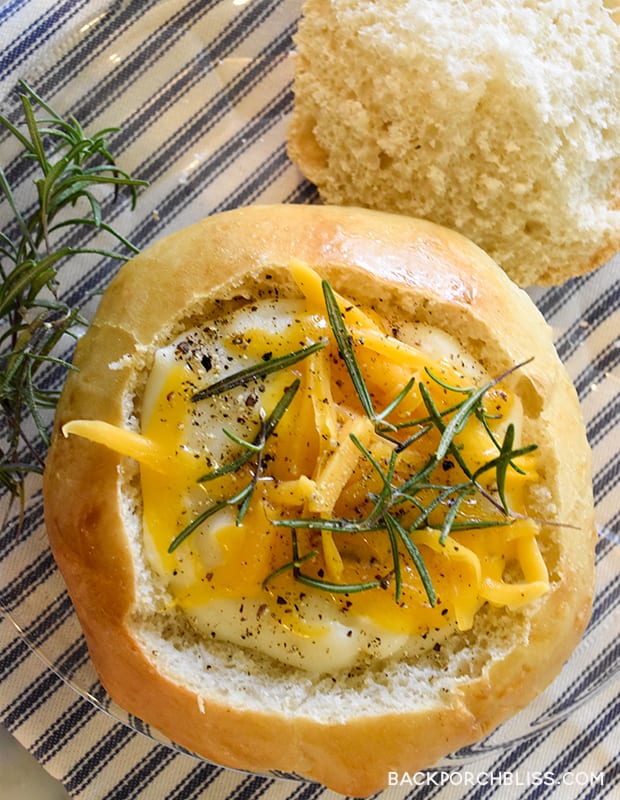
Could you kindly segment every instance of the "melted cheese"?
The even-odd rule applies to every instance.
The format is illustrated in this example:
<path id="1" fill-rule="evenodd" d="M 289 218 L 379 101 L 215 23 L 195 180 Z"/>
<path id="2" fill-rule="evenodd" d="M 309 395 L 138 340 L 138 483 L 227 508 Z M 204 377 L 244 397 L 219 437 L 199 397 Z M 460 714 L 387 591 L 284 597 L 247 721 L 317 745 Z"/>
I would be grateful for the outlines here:
<path id="1" fill-rule="evenodd" d="M 440 503 L 409 536 L 423 557 L 438 598 L 433 606 L 409 554 L 400 552 L 401 594 L 395 602 L 392 543 L 385 530 L 350 533 L 306 528 L 296 532 L 305 575 L 345 586 L 380 580 L 377 588 L 345 593 L 326 591 L 298 582 L 288 565 L 295 556 L 291 531 L 275 523 L 286 518 L 361 519 L 369 512 L 383 485 L 378 472 L 362 454 L 363 447 L 385 471 L 394 445 L 379 436 L 361 407 L 334 343 L 292 366 L 195 403 L 190 398 L 201 389 L 252 364 L 269 361 L 331 335 L 324 308 L 320 277 L 303 262 L 293 261 L 290 269 L 304 299 L 261 301 L 190 330 L 156 353 L 142 402 L 141 432 L 116 428 L 99 421 L 72 420 L 63 431 L 97 441 L 141 463 L 144 545 L 148 565 L 167 589 L 169 605 L 183 609 L 188 619 L 203 636 L 237 643 L 307 670 L 332 672 L 352 666 L 360 657 L 382 658 L 436 644 L 455 627 L 467 631 L 483 603 L 514 607 L 534 600 L 548 590 L 548 574 L 537 543 L 538 524 L 524 517 L 505 527 L 453 531 L 443 540 L 439 531 L 447 509 Z M 423 380 L 440 411 L 463 398 L 429 378 L 425 368 L 453 387 L 467 387 L 488 380 L 482 369 L 448 334 L 411 322 L 401 325 L 399 338 L 385 331 L 373 313 L 337 297 L 375 408 L 387 406 L 413 376 L 417 382 L 389 419 L 398 424 L 426 415 L 418 385 Z M 252 443 L 287 388 L 297 379 L 300 387 L 262 453 L 252 498 L 241 519 L 236 505 L 225 501 L 242 494 L 257 467 L 254 460 L 232 472 L 221 471 L 244 451 L 243 442 Z M 473 470 L 495 458 L 499 450 L 479 420 L 473 417 L 454 439 L 468 466 Z M 499 441 L 511 422 L 520 441 L 523 413 L 518 399 L 500 385 L 488 392 L 489 424 Z M 509 468 L 505 488 L 511 510 L 526 517 L 527 484 L 537 478 L 534 455 L 519 458 L 520 472 Z M 400 484 L 424 465 L 437 444 L 439 433 L 430 432 L 400 454 L 393 478 Z M 418 498 L 427 505 L 433 498 L 431 482 L 456 484 L 464 478 L 459 466 L 447 457 Z M 497 518 L 497 510 L 482 496 L 466 497 L 459 509 L 459 520 Z M 202 514 L 204 519 L 173 552 L 168 552 L 172 540 Z M 400 521 L 410 527 L 418 511 L 413 505 Z M 493 494 L 493 471 L 483 475 L 486 493 Z"/>

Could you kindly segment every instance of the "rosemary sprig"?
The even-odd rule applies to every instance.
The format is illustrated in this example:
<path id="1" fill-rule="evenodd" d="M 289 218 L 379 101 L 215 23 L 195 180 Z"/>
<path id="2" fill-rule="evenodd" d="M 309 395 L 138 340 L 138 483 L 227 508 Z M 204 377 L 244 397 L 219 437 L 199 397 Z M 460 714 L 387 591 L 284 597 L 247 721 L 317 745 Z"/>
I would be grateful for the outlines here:
<path id="1" fill-rule="evenodd" d="M 468 397 L 459 407 L 447 426 L 443 429 L 442 438 L 437 448 L 436 455 L 438 461 L 443 459 L 448 449 L 453 447 L 452 441 L 455 435 L 461 432 L 474 411 L 481 412 L 481 401 L 488 392 L 515 371 L 521 368 L 532 360 L 528 359 L 527 361 L 514 365 L 499 376 L 475 390 L 467 390 Z M 427 373 L 437 382 L 437 378 L 426 368 Z M 457 387 L 456 392 L 463 392 L 463 388 Z M 439 382 L 445 389 L 448 385 L 443 382 Z M 443 423 L 439 423 L 438 427 L 442 427 Z M 424 384 L 420 384 L 420 388 L 424 387 Z M 424 393 L 428 397 L 428 392 Z"/>
<path id="2" fill-rule="evenodd" d="M 304 529 L 356 534 L 383 530 L 389 537 L 395 583 L 395 601 L 399 601 L 402 590 L 400 545 L 404 549 L 416 569 L 431 607 L 438 600 L 431 577 L 413 537 L 415 531 L 431 525 L 431 518 L 445 508 L 439 527 L 438 541 L 443 546 L 452 531 L 508 525 L 513 522 L 506 496 L 506 480 L 509 468 L 522 472 L 513 460 L 536 449 L 536 444 L 514 449 L 515 428 L 509 423 L 501 443 L 491 429 L 482 403 L 488 392 L 525 363 L 515 365 L 479 388 L 452 386 L 426 369 L 428 377 L 444 390 L 463 395 L 463 399 L 443 410 L 438 408 L 427 385 L 419 381 L 418 389 L 428 415 L 399 426 L 385 423 L 386 418 L 413 387 L 412 379 L 383 412 L 377 413 L 354 351 L 353 338 L 348 331 L 331 287 L 324 280 L 323 288 L 328 319 L 341 356 L 362 407 L 375 426 L 375 431 L 395 444 L 385 471 L 370 450 L 351 434 L 351 439 L 379 477 L 382 487 L 378 494 L 368 496 L 375 503 L 366 517 L 356 519 L 332 518 L 305 518 L 274 520 L 273 525 L 290 528 L 294 538 L 294 559 L 288 564 L 297 580 L 306 581 L 297 564 L 300 558 L 297 548 L 296 531 Z M 475 470 L 470 469 L 455 439 L 473 417 L 478 418 L 498 451 L 498 456 Z M 435 450 L 418 470 L 400 481 L 395 480 L 399 455 L 433 430 L 439 434 L 439 441 Z M 476 494 L 482 495 L 504 517 L 497 520 L 476 520 L 458 517 L 464 500 Z M 466 479 L 456 484 L 434 482 L 429 479 L 448 455 L 458 464 Z M 480 475 L 493 470 L 498 500 L 479 482 Z M 393 440 L 392 433 L 406 426 L 418 429 L 404 441 Z M 360 591 L 386 584 L 380 581 L 346 586 L 342 591 Z M 336 591 L 331 584 L 316 580 L 312 585 L 330 591 Z M 431 499 L 421 500 L 421 494 L 431 492 Z"/>
<path id="3" fill-rule="evenodd" d="M 36 171 L 34 181 L 37 192 L 37 207 L 29 214 L 21 210 L 21 199 L 16 195 L 4 170 L 0 167 L 0 193 L 4 196 L 13 215 L 12 225 L 0 234 L 0 415 L 2 434 L 0 449 L 0 483 L 14 496 L 23 495 L 23 478 L 29 473 L 42 471 L 44 451 L 49 442 L 46 410 L 54 408 L 59 392 L 46 386 L 42 367 L 53 365 L 65 370 L 72 369 L 69 362 L 53 353 L 66 337 L 74 338 L 76 326 L 85 324 L 78 306 L 69 306 L 59 295 L 57 272 L 65 262 L 85 254 L 93 254 L 117 260 L 125 260 L 137 250 L 126 238 L 104 221 L 102 205 L 94 191 L 96 187 L 111 185 L 116 196 L 122 188 L 129 191 L 131 207 L 135 206 L 138 187 L 146 183 L 134 179 L 117 166 L 106 144 L 109 128 L 88 136 L 74 117 L 63 118 L 28 85 L 21 81 L 21 101 L 24 120 L 23 129 L 0 114 L 0 123 L 23 148 L 22 157 Z M 112 249 L 58 244 L 61 233 L 75 241 L 86 240 L 93 229 L 103 232 L 127 251 L 128 255 Z M 30 420 L 34 426 L 34 436 L 29 433 Z"/>
<path id="4" fill-rule="evenodd" d="M 240 525 L 248 509 L 262 469 L 262 457 L 265 446 L 290 405 L 300 386 L 300 379 L 295 379 L 290 386 L 285 389 L 282 396 L 272 411 L 262 422 L 258 433 L 252 443 L 245 442 L 238 437 L 233 437 L 245 450 L 242 455 L 225 465 L 199 478 L 197 482 L 205 482 L 236 472 L 254 457 L 256 460 L 250 481 L 242 490 L 231 497 L 215 503 L 209 506 L 179 533 L 172 541 L 168 549 L 168 553 L 174 552 L 183 542 L 192 533 L 207 519 L 228 506 L 237 506 L 237 517 L 236 524 Z"/>

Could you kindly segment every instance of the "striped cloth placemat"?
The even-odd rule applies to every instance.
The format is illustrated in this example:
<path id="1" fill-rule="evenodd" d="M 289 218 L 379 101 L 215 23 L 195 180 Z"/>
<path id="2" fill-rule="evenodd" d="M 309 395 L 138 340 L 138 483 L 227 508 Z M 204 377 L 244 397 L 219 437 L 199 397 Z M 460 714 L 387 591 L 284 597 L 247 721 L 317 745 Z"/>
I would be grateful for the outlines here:
<path id="1" fill-rule="evenodd" d="M 0 4 L 0 109 L 14 121 L 21 119 L 17 83 L 22 78 L 63 114 L 72 112 L 88 130 L 119 126 L 108 141 L 121 166 L 149 183 L 133 212 L 127 200 L 104 200 L 106 218 L 140 248 L 166 234 L 214 212 L 253 203 L 316 201 L 316 193 L 288 161 L 285 146 L 286 122 L 292 106 L 292 40 L 300 5 L 298 0 L 11 0 Z M 597 549 L 598 584 L 592 621 L 581 645 L 558 682 L 514 725 L 504 726 L 488 740 L 424 773 L 392 776 L 394 785 L 381 794 L 382 800 L 409 798 L 613 798 L 620 783 L 618 681 L 613 679 L 620 663 L 620 391 L 619 257 L 600 270 L 559 288 L 530 292 L 555 332 L 558 350 L 577 386 L 594 455 L 597 520 L 601 536 Z M 223 798 L 289 800 L 336 797 L 334 793 L 310 783 L 237 773 L 206 763 L 176 749 L 165 739 L 113 705 L 99 684 L 69 600 L 46 543 L 39 480 L 31 478 L 23 520 L 14 508 L 0 535 L 0 719 L 50 773 L 61 779 L 70 795 L 88 800 Z M 95 257 L 61 268 L 62 287 L 69 302 L 86 301 L 87 314 L 117 267 L 111 260 Z M 0 164 L 26 213 L 35 201 L 33 174 L 6 133 L 0 130 Z M 16 232 L 7 202 L 0 204 L 1 231 Z M 49 364 L 44 377 L 50 386 L 60 386 L 63 370 Z M 0 497 L 0 519 L 4 519 L 8 497 Z M 76 244 L 68 234 L 64 245 Z"/>

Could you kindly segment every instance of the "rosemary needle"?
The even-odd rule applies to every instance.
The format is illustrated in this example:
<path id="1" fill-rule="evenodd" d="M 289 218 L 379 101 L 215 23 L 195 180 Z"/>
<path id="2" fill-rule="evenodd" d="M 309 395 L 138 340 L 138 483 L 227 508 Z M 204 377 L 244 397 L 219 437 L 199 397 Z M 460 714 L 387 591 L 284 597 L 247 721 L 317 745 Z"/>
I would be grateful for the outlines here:
<path id="1" fill-rule="evenodd" d="M 343 360 L 361 404 L 368 417 L 374 421 L 376 417 L 372 400 L 353 350 L 351 342 L 352 338 L 347 328 L 334 293 L 328 281 L 322 280 L 322 286 L 327 315 L 333 334 L 339 349 L 339 353 Z"/>
<path id="2" fill-rule="evenodd" d="M 252 380 L 257 380 L 282 369 L 289 367 L 310 356 L 314 353 L 324 348 L 328 343 L 327 339 L 322 339 L 317 342 L 304 348 L 258 364 L 251 365 L 228 376 L 212 384 L 206 388 L 198 392 L 191 397 L 192 402 L 198 402 L 223 393 L 231 389 L 245 384 Z"/>

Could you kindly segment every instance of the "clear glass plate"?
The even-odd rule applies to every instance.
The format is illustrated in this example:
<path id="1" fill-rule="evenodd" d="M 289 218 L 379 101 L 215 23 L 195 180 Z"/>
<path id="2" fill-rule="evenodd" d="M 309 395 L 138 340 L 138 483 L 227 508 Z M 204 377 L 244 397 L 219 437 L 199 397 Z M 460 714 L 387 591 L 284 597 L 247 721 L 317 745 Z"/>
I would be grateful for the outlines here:
<path id="1" fill-rule="evenodd" d="M 124 200 L 107 208 L 115 226 L 141 249 L 159 237 L 217 211 L 253 203 L 317 201 L 314 187 L 304 181 L 286 157 L 285 131 L 292 104 L 292 41 L 300 0 L 231 0 L 224 2 L 145 0 L 139 3 L 122 2 L 92 2 L 79 7 L 68 36 L 50 37 L 18 73 L 63 114 L 71 111 L 90 130 L 119 126 L 120 132 L 110 134 L 110 146 L 124 169 L 149 181 L 134 212 Z M 483 741 L 446 759 L 448 766 L 470 763 L 488 753 L 516 746 L 523 739 L 566 718 L 617 677 L 620 665 L 619 592 L 615 576 L 619 573 L 620 475 L 619 431 L 620 421 L 620 329 L 618 257 L 599 271 L 556 289 L 530 291 L 554 331 L 558 350 L 577 386 L 594 454 L 597 515 L 600 537 L 597 549 L 598 581 L 593 618 L 579 647 L 555 683 L 530 706 Z M 49 549 L 42 520 L 40 481 L 30 478 L 23 518 L 15 505 L 0 535 L 0 608 L 34 652 L 74 690 L 107 714 L 160 742 L 176 746 L 113 703 L 105 693 L 90 662 L 80 627 Z M 88 312 L 118 266 L 115 262 L 95 258 L 62 267 L 63 290 L 84 301 Z M 3 113 L 19 118 L 14 86 L 17 74 L 0 78 Z M 13 172 L 22 195 L 32 197 L 31 176 L 23 169 Z M 60 385 L 61 371 L 49 369 L 49 385 Z M 0 498 L 0 518 L 4 521 L 9 497 Z M 2 139 L 3 158 L 16 156 Z M 1 209 L 3 231 L 10 209 Z"/>

